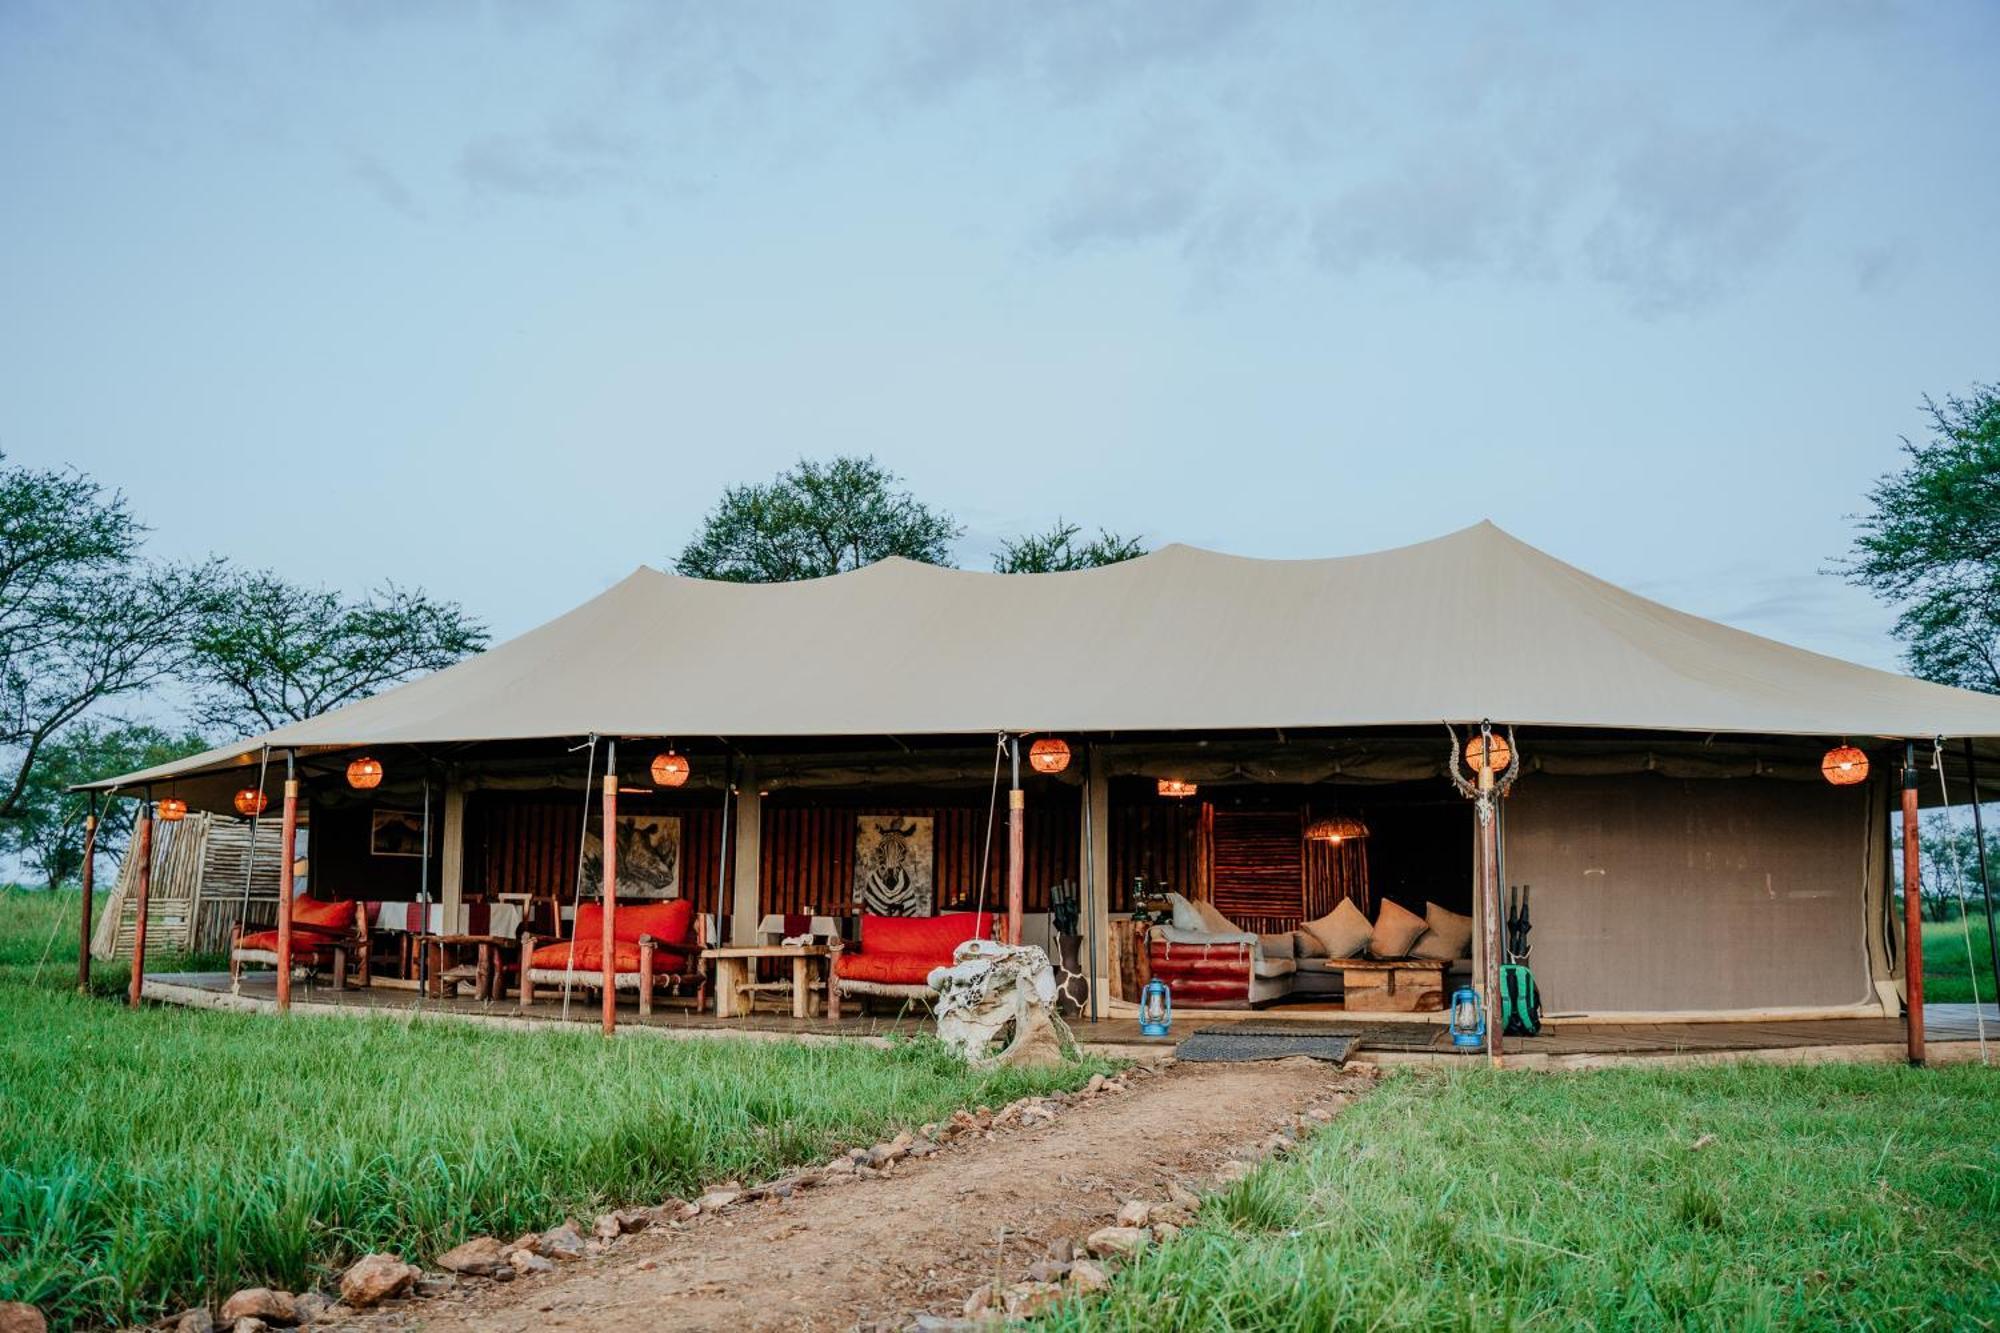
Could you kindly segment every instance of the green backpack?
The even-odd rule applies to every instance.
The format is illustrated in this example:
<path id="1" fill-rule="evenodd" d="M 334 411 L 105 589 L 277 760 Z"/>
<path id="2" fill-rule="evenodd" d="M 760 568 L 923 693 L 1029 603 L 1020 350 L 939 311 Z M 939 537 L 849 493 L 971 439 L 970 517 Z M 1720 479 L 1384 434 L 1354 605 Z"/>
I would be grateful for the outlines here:
<path id="1" fill-rule="evenodd" d="M 1540 1034 L 1542 1009 L 1539 993 L 1533 974 L 1527 966 L 1519 964 L 1504 964 L 1501 969 L 1502 1031 L 1507 1036 L 1535 1036 Z"/>

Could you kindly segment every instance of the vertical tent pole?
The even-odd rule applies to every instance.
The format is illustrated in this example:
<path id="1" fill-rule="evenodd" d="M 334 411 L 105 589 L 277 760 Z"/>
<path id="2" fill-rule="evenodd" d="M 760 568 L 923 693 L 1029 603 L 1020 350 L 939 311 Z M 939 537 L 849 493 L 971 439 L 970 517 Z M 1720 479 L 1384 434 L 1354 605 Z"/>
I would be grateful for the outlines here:
<path id="1" fill-rule="evenodd" d="M 1994 924 L 1994 905 L 1983 826 L 1982 801 L 1979 787 L 1973 741 L 1968 737 L 1962 742 L 1968 770 L 1968 778 L 1973 797 L 1973 819 L 1982 892 L 1988 920 L 1989 957 L 1996 985 L 2000 987 L 2000 930 L 1996 930 Z"/>
<path id="2" fill-rule="evenodd" d="M 276 1001 L 280 1012 L 288 1011 L 291 1005 L 294 867 L 299 786 L 295 770 L 295 750 L 286 752 L 286 777 L 283 790 L 277 917 L 277 960 Z"/>
<path id="3" fill-rule="evenodd" d="M 1498 806 L 1489 742 L 1477 775 L 1480 795 L 1481 854 L 1481 909 L 1485 923 L 1483 971 L 1487 995 L 1487 1028 L 1486 1041 L 1490 1064 L 1496 1068 L 1501 1066 L 1503 1053 L 1501 1011 L 1500 970 L 1502 926 L 1497 877 L 1498 840 L 1497 836 Z"/>
<path id="4" fill-rule="evenodd" d="M 1079 907 L 1084 919 L 1086 936 L 1086 968 L 1089 991 L 1089 1020 L 1094 1023 L 1099 1020 L 1099 1009 L 1096 906 L 1098 889 L 1095 874 L 1093 803 L 1093 790 L 1095 759 L 1093 747 L 1084 745 L 1083 778 L 1080 789 L 1082 840 L 1081 864 L 1083 892 Z"/>
<path id="5" fill-rule="evenodd" d="M 1023 940 L 1024 885 L 1024 827 L 1025 795 L 1021 785 L 1019 744 L 1018 737 L 1009 737 L 1009 753 L 1011 768 L 1011 785 L 1009 799 L 1008 834 L 1007 943 L 1018 946 Z"/>
<path id="6" fill-rule="evenodd" d="M 608 743 L 607 760 L 602 789 L 602 926 L 601 943 L 602 1031 L 607 1037 L 615 1033 L 615 1003 L 614 924 L 617 862 L 616 817 L 618 782 L 615 739 Z"/>
<path id="7" fill-rule="evenodd" d="M 1902 800 L 1904 916 L 1908 1059 L 1913 1066 L 1925 1063 L 1922 936 L 1918 807 L 1918 783 L 1914 745 L 1906 742 Z"/>
<path id="8" fill-rule="evenodd" d="M 150 788 L 146 788 L 142 794 L 134 837 L 138 866 L 138 889 L 133 954 L 128 991 L 128 1004 L 135 1009 L 141 1005 L 146 938 L 152 873 L 153 827 Z"/>
<path id="9" fill-rule="evenodd" d="M 80 993 L 88 994 L 91 968 L 91 944 L 94 879 L 95 846 L 98 824 L 98 795 L 94 790 L 90 795 L 84 830 L 80 884 L 81 889 L 80 930 L 77 985 Z"/>

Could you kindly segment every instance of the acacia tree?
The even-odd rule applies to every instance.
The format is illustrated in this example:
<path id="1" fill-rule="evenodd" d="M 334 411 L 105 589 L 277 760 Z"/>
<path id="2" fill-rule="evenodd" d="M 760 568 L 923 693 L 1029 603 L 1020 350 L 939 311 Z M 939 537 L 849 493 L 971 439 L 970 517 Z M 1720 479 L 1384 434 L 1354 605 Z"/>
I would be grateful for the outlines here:
<path id="1" fill-rule="evenodd" d="M 1049 531 L 1003 542 L 1001 550 L 993 557 L 993 569 L 1001 573 L 1042 573 L 1072 571 L 1114 564 L 1145 554 L 1147 550 L 1139 538 L 1119 535 L 1100 528 L 1096 537 L 1080 542 L 1081 526 L 1058 518 Z"/>
<path id="2" fill-rule="evenodd" d="M 686 576 L 742 582 L 782 582 L 834 575 L 893 555 L 940 566 L 949 563 L 951 544 L 963 530 L 949 514 L 925 505 L 901 486 L 901 479 L 870 457 L 846 456 L 826 462 L 803 460 L 768 483 L 731 487 L 675 561 L 677 571 Z"/>
<path id="3" fill-rule="evenodd" d="M 43 748 L 20 799 L 17 817 L 0 826 L 0 845 L 17 856 L 51 888 L 73 881 L 81 867 L 85 819 L 90 797 L 69 787 L 110 774 L 148 768 L 201 751 L 206 745 L 200 734 L 171 732 L 156 726 L 119 720 L 83 718 Z M 95 850 L 99 856 L 117 858 L 126 846 L 138 804 L 130 800 L 111 800 L 102 804 Z"/>
<path id="4" fill-rule="evenodd" d="M 487 630 L 456 604 L 391 584 L 352 601 L 331 590 L 294 585 L 271 571 L 230 576 L 192 636 L 186 671 L 197 692 L 196 718 L 201 726 L 233 734 L 270 730 L 367 697 L 387 687 L 452 664 L 488 645 Z"/>
<path id="5" fill-rule="evenodd" d="M 140 557 L 145 528 L 129 513 L 123 498 L 77 471 L 0 466 L 0 757 L 0 818 L 19 818 L 25 794 L 44 751 L 95 706 L 148 688 L 181 665 L 190 633 L 211 605 L 220 562 L 192 565 L 149 564 Z"/>
<path id="6" fill-rule="evenodd" d="M 1929 680 L 2000 693 L 2000 386 L 1980 385 L 1967 397 L 1924 402 L 1931 428 L 1929 440 L 1903 443 L 1908 460 L 1902 471 L 1881 477 L 1869 493 L 1870 506 L 1843 571 L 1849 579 L 1900 610 L 1895 629 L 1912 672 Z"/>

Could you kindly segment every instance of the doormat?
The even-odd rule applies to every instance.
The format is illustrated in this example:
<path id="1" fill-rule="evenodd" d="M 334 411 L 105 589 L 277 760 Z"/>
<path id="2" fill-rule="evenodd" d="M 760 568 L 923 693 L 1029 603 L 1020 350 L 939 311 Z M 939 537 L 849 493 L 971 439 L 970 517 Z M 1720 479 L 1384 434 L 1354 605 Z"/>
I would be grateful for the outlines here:
<path id="1" fill-rule="evenodd" d="M 1328 1030 L 1312 1024 L 1245 1024 L 1198 1029 L 1176 1047 L 1176 1059 L 1201 1062 L 1246 1062 L 1302 1056 L 1341 1065 L 1360 1044 L 1360 1033 Z"/>

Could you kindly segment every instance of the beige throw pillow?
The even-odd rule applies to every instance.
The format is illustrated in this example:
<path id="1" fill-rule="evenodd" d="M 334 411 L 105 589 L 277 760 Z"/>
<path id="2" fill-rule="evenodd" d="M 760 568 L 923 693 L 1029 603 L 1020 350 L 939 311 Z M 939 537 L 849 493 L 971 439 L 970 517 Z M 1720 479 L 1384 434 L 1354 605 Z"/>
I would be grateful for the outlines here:
<path id="1" fill-rule="evenodd" d="M 1412 947 L 1428 928 L 1426 921 L 1394 901 L 1384 898 L 1368 943 L 1368 952 L 1377 959 L 1398 959 L 1408 957 Z"/>
<path id="2" fill-rule="evenodd" d="M 1373 929 L 1365 914 L 1349 899 L 1343 898 L 1330 913 L 1316 920 L 1305 923 L 1299 928 L 1316 940 L 1324 950 L 1326 956 L 1337 959 L 1356 956 L 1367 945 Z"/>
<path id="3" fill-rule="evenodd" d="M 1432 902 L 1426 902 L 1427 931 L 1411 948 L 1409 956 L 1429 960 L 1451 962 L 1469 955 L 1474 922 L 1470 916 L 1449 911 Z"/>
<path id="4" fill-rule="evenodd" d="M 1231 921 L 1217 910 L 1210 902 L 1203 900 L 1193 900 L 1192 905 L 1203 921 L 1206 933 L 1215 934 L 1239 934 L 1244 933 L 1241 927 Z"/>

